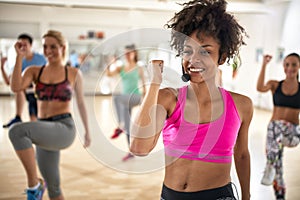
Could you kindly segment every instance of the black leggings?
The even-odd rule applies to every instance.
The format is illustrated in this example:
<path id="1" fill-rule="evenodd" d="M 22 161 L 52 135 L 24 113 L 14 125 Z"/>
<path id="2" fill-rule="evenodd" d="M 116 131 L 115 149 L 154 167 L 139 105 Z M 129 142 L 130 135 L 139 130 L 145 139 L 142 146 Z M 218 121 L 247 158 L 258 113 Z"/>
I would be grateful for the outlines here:
<path id="1" fill-rule="evenodd" d="M 232 188 L 231 183 L 228 184 L 222 187 L 205 190 L 200 191 L 196 192 L 181 192 L 173 190 L 163 185 L 162 192 L 160 200 L 237 200 L 234 196 Z"/>

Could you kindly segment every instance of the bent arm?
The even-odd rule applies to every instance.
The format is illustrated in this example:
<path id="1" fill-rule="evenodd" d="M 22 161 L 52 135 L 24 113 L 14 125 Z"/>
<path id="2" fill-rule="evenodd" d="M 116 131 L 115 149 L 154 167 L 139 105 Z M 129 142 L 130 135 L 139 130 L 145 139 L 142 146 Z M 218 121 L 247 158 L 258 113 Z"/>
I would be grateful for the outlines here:
<path id="1" fill-rule="evenodd" d="M 131 131 L 132 141 L 130 145 L 130 151 L 134 154 L 140 156 L 145 156 L 154 148 L 156 144 L 163 126 L 167 113 L 164 105 L 167 95 L 160 94 L 162 90 L 159 89 L 162 79 L 162 67 L 160 62 L 154 61 L 148 68 L 150 76 L 150 86 L 147 91 L 133 124 L 132 123 Z"/>
<path id="2" fill-rule="evenodd" d="M 105 72 L 108 77 L 111 77 L 119 74 L 121 70 L 121 68 L 122 67 L 118 66 L 113 70 L 111 70 L 111 64 L 109 64 L 106 69 Z"/>
<path id="3" fill-rule="evenodd" d="M 163 106 L 158 103 L 159 95 L 159 85 L 151 84 L 146 94 L 139 111 L 132 125 L 131 129 L 131 133 L 132 141 L 130 147 L 130 151 L 134 154 L 138 156 L 143 156 L 148 155 L 151 151 L 156 145 L 162 129 L 164 122 L 166 114 L 167 113 Z"/>
<path id="4" fill-rule="evenodd" d="M 269 63 L 272 57 L 269 55 L 265 55 L 263 59 L 263 61 L 259 76 L 257 82 L 257 87 L 256 85 L 257 91 L 261 92 L 265 92 L 269 91 L 272 87 L 272 84 L 271 86 L 270 81 L 265 84 L 265 73 L 267 64 Z"/>
<path id="5" fill-rule="evenodd" d="M 17 55 L 16 60 L 15 66 L 13 72 L 11 76 L 11 81 L 10 86 L 12 91 L 15 92 L 19 92 L 24 90 L 30 86 L 30 85 L 33 81 L 34 71 L 34 67 L 36 66 L 31 66 L 25 69 L 25 70 L 22 76 L 22 60 L 23 56 L 21 55 Z"/>
<path id="6" fill-rule="evenodd" d="M 4 81 L 7 85 L 11 85 L 10 84 L 9 78 L 4 68 L 5 63 L 7 60 L 7 58 L 6 57 L 2 57 L 1 60 L 1 68 L 2 76 Z"/>

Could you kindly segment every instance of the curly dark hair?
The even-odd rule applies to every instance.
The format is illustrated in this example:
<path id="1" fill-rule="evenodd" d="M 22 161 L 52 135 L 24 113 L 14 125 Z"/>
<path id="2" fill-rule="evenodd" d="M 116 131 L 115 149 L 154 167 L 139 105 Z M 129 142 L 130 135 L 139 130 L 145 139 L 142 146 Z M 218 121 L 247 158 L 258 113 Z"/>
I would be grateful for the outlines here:
<path id="1" fill-rule="evenodd" d="M 177 50 L 177 56 L 181 55 L 183 51 L 183 44 L 186 38 L 196 31 L 197 32 L 197 36 L 200 40 L 200 34 L 204 34 L 208 36 L 211 36 L 218 41 L 220 45 L 219 56 L 219 61 L 222 55 L 223 57 L 228 59 L 227 62 L 232 58 L 239 55 L 239 49 L 241 45 L 245 45 L 244 36 L 248 37 L 244 29 L 235 19 L 233 15 L 226 12 L 227 2 L 224 0 L 193 0 L 186 3 L 180 4 L 185 7 L 179 12 L 177 14 L 176 12 L 174 17 L 166 24 L 167 28 L 172 28 L 171 47 Z"/>

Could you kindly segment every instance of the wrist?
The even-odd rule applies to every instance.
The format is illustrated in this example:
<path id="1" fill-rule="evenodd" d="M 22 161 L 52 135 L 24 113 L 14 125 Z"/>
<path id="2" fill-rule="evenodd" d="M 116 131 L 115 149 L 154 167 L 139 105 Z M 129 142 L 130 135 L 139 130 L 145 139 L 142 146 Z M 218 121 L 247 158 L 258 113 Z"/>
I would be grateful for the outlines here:
<path id="1" fill-rule="evenodd" d="M 150 88 L 157 89 L 159 89 L 161 84 L 157 82 L 151 82 L 150 84 Z"/>
<path id="2" fill-rule="evenodd" d="M 23 56 L 19 54 L 17 54 L 16 59 L 18 60 L 22 60 L 23 58 Z"/>

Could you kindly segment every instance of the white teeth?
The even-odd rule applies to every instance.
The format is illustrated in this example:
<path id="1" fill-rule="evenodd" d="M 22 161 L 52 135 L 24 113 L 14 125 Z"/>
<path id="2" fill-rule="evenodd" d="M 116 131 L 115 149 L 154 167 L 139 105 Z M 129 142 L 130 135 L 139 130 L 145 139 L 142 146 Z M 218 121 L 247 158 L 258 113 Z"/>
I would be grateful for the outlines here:
<path id="1" fill-rule="evenodd" d="M 194 72 L 200 72 L 200 73 L 205 71 L 205 69 L 201 68 L 190 68 L 189 71 Z"/>

